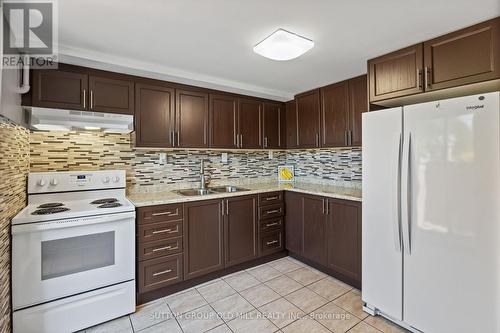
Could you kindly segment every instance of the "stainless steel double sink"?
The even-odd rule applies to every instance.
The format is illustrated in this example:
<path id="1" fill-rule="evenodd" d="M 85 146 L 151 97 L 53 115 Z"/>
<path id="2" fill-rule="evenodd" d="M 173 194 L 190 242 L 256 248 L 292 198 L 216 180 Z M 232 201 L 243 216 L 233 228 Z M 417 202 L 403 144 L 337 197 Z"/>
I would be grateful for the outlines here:
<path id="1" fill-rule="evenodd" d="M 185 196 L 202 196 L 214 194 L 227 193 L 231 193 L 247 191 L 249 190 L 247 189 L 234 186 L 218 186 L 216 187 L 212 187 L 204 189 L 183 189 L 172 191 L 175 193 Z"/>

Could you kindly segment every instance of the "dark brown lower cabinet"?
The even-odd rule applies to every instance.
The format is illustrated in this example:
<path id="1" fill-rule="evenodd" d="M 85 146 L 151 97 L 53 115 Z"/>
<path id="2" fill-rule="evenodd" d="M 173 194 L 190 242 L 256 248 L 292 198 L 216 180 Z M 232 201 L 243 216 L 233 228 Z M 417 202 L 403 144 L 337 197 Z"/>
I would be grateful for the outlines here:
<path id="1" fill-rule="evenodd" d="M 327 248 L 327 267 L 355 280 L 361 281 L 361 203 L 342 200 L 328 199 L 328 210 L 326 228 Z"/>
<path id="2" fill-rule="evenodd" d="M 169 256 L 138 262 L 138 291 L 141 293 L 152 291 L 182 281 L 182 253 Z"/>
<path id="3" fill-rule="evenodd" d="M 303 248 L 302 255 L 306 258 L 321 264 L 326 264 L 326 244 L 325 231 L 326 227 L 325 218 L 325 198 L 317 196 L 308 195 L 304 195 L 302 199 L 303 203 L 302 218 L 303 216 Z"/>
<path id="4" fill-rule="evenodd" d="M 291 252 L 302 255 L 302 236 L 303 232 L 302 213 L 303 207 L 302 203 L 302 199 L 303 195 L 299 193 L 291 192 L 285 192 L 285 209 L 286 213 L 285 218 L 285 248 Z"/>
<path id="5" fill-rule="evenodd" d="M 332 274 L 357 287 L 361 286 L 361 204 L 357 202 L 291 192 L 287 192 L 285 196 L 286 212 L 285 227 L 286 233 L 286 249 L 295 254 L 323 267 Z"/>
<path id="6" fill-rule="evenodd" d="M 184 279 L 186 280 L 212 272 L 224 268 L 224 253 L 223 249 L 224 243 L 224 221 L 222 213 L 222 200 L 207 200 L 184 204 L 184 238 L 185 242 L 184 263 Z"/>
<path id="7" fill-rule="evenodd" d="M 257 218 L 257 196 L 244 196 L 242 197 L 235 197 L 224 200 L 224 205 L 225 213 L 224 217 L 225 243 L 225 265 L 226 267 L 241 263 L 256 258 L 258 253 L 257 234 L 258 223 Z"/>

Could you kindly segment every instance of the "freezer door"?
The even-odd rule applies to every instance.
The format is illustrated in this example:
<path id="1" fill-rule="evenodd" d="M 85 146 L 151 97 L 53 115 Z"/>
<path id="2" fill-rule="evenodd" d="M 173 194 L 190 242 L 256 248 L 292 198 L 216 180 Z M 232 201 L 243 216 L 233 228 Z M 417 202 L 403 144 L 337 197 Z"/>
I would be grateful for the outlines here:
<path id="1" fill-rule="evenodd" d="M 500 184 L 499 93 L 486 94 L 404 107 L 404 120 L 405 142 L 403 156 L 403 236 L 405 248 L 404 263 L 404 322 L 425 333 L 500 332 L 499 320 L 500 248 Z"/>
<path id="2" fill-rule="evenodd" d="M 362 299 L 370 308 L 378 310 L 396 320 L 402 320 L 402 263 L 400 217 L 400 180 L 399 175 L 401 163 L 402 135 L 402 108 L 395 108 L 376 112 L 364 113 L 362 121 L 363 131 L 362 166 L 363 170 L 362 183 L 363 194 L 362 211 Z"/>

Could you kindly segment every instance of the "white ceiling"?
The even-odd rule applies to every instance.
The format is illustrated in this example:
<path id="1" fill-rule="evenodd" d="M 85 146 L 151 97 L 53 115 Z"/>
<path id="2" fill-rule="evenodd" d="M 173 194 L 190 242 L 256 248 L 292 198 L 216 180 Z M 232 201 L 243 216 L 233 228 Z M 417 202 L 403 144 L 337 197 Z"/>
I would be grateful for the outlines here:
<path id="1" fill-rule="evenodd" d="M 281 100 L 290 100 L 296 93 L 366 73 L 367 59 L 500 15 L 500 0 L 258 0 L 60 0 L 59 5 L 59 49 L 61 61 L 136 74 Z M 253 53 L 251 47 L 278 28 L 283 28 L 314 40 L 315 48 L 297 59 L 284 62 L 270 60 Z"/>

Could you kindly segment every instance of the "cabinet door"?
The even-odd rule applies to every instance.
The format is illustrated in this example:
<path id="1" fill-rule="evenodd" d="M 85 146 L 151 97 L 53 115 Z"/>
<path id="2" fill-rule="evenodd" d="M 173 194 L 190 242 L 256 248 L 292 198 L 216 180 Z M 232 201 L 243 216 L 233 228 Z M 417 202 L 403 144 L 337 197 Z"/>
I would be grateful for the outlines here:
<path id="1" fill-rule="evenodd" d="M 215 148 L 236 148 L 237 122 L 237 98 L 227 95 L 210 95 L 210 147 Z"/>
<path id="2" fill-rule="evenodd" d="M 423 66 L 423 44 L 417 44 L 406 48 L 368 61 L 368 69 L 370 97 L 371 102 L 410 95 L 423 92 L 422 74 Z"/>
<path id="3" fill-rule="evenodd" d="M 286 192 L 285 195 L 285 246 L 288 251 L 301 255 L 302 253 L 303 225 L 303 209 L 302 194 L 290 192 Z"/>
<path id="4" fill-rule="evenodd" d="M 225 261 L 226 267 L 247 261 L 253 259 L 257 256 L 258 250 L 257 230 L 258 226 L 257 213 L 257 196 L 245 196 L 243 197 L 236 197 L 227 199 L 224 206 L 225 210 Z"/>
<path id="5" fill-rule="evenodd" d="M 208 200 L 185 204 L 184 211 L 184 278 L 187 280 L 199 276 L 224 268 L 223 247 L 223 231 L 222 200 Z"/>
<path id="6" fill-rule="evenodd" d="M 88 75 L 83 73 L 66 71 L 59 69 L 48 69 L 50 70 L 35 69 L 33 72 L 33 86 L 32 105 L 42 107 L 67 109 L 86 110 L 88 107 Z"/>
<path id="7" fill-rule="evenodd" d="M 162 86 L 147 85 L 140 83 L 136 83 L 136 105 L 135 109 L 136 133 L 136 146 L 145 147 L 172 147 L 173 121 L 174 99 L 174 89 Z"/>
<path id="8" fill-rule="evenodd" d="M 264 102 L 263 105 L 263 148 L 269 148 L 273 149 L 282 148 L 283 144 L 281 139 L 282 137 L 281 133 L 282 133 L 281 121 L 282 115 L 282 105 L 277 103 L 272 103 Z"/>
<path id="9" fill-rule="evenodd" d="M 314 148 L 320 146 L 320 97 L 319 88 L 310 92 L 307 92 L 296 96 L 297 110 L 297 140 L 298 148 Z"/>
<path id="10" fill-rule="evenodd" d="M 209 115 L 208 108 L 209 103 L 208 94 L 183 90 L 176 90 L 175 133 L 175 147 L 192 148 L 208 148 L 208 119 Z"/>
<path id="11" fill-rule="evenodd" d="M 321 143 L 322 147 L 344 147 L 349 145 L 348 133 L 349 113 L 348 84 L 347 80 L 342 82 L 338 83 L 321 88 L 321 97 L 322 105 L 321 109 L 322 119 L 322 138 Z"/>
<path id="12" fill-rule="evenodd" d="M 127 114 L 134 114 L 134 82 L 130 81 L 105 77 L 89 76 L 89 108 L 91 111 Z"/>
<path id="13" fill-rule="evenodd" d="M 293 100 L 286 103 L 286 148 L 297 148 L 297 117 L 296 102 L 297 101 Z"/>
<path id="14" fill-rule="evenodd" d="M 350 146 L 361 146 L 362 142 L 362 113 L 366 112 L 368 111 L 367 80 L 367 76 L 365 75 L 348 80 L 349 90 L 349 114 L 350 142 Z"/>
<path id="15" fill-rule="evenodd" d="M 435 90 L 494 79 L 500 78 L 500 17 L 431 40 L 424 43 L 424 60 L 426 72 L 426 90 Z"/>
<path id="16" fill-rule="evenodd" d="M 239 148 L 251 149 L 262 148 L 261 123 L 261 119 L 262 103 L 255 100 L 243 99 L 239 99 L 238 115 L 239 141 Z"/>
<path id="17" fill-rule="evenodd" d="M 359 281 L 361 280 L 361 207 L 359 203 L 355 202 L 339 200 L 329 199 L 328 203 L 327 226 L 326 230 L 327 248 L 327 259 L 328 267 L 333 270 L 346 276 Z"/>
<path id="18" fill-rule="evenodd" d="M 325 265 L 326 261 L 325 224 L 326 224 L 325 205 L 325 199 L 319 196 L 303 195 L 303 208 L 302 212 L 303 226 L 303 256 L 317 263 Z"/>

